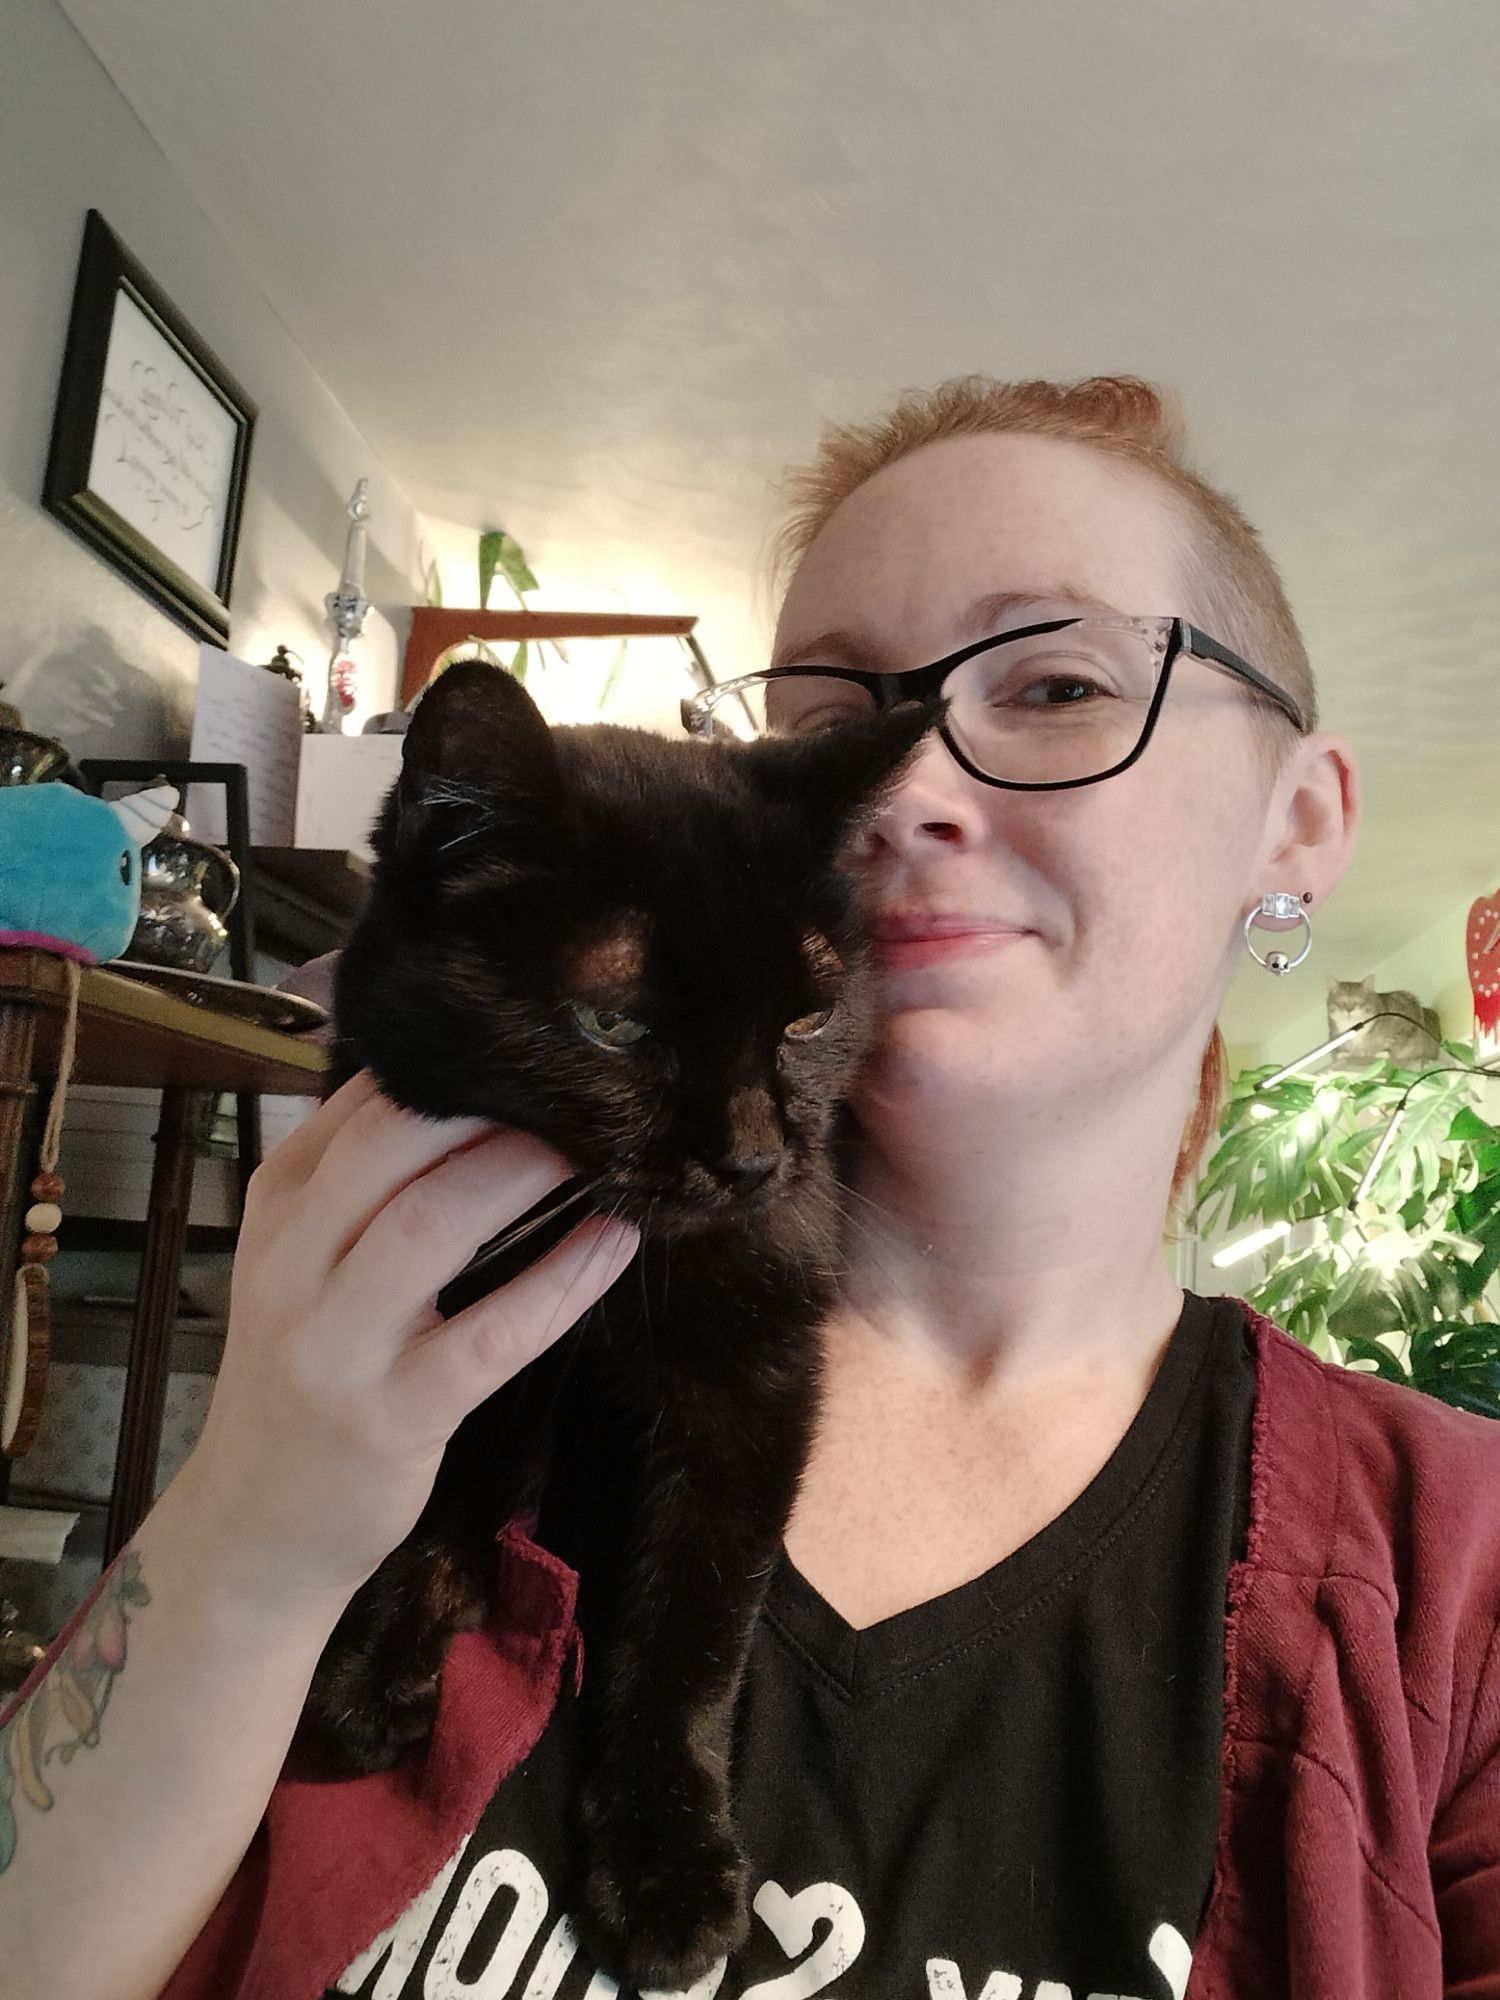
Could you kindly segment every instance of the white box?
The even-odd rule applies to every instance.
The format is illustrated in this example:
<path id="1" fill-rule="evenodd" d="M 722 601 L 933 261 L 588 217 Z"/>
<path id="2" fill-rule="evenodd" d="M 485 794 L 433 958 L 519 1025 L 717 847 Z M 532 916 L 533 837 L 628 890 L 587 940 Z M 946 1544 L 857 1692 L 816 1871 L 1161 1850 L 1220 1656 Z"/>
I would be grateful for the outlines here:
<path id="1" fill-rule="evenodd" d="M 303 736 L 297 778 L 294 847 L 346 849 L 372 861 L 368 836 L 385 797 L 400 770 L 404 735 L 345 736 L 331 733 Z"/>

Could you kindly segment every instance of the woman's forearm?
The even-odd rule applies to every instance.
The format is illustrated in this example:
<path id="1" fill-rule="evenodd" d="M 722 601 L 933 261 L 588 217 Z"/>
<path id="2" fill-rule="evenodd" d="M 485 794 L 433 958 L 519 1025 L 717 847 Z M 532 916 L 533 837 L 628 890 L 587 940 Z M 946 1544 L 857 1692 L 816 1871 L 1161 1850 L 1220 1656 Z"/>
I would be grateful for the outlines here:
<path id="1" fill-rule="evenodd" d="M 205 1515 L 190 1460 L 116 1561 L 100 1594 L 32 1694 L 0 1724 L 0 1934 L 7 1989 L 62 2000 L 155 2000 L 208 1917 L 252 1839 L 290 1744 L 314 1667 L 343 1605 L 248 1583 Z"/>

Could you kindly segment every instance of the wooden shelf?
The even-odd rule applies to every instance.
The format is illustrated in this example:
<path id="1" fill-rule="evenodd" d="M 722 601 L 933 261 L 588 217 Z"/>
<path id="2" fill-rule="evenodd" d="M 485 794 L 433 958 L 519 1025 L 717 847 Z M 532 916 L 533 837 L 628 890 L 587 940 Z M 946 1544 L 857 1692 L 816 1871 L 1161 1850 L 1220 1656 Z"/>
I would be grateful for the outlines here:
<path id="1" fill-rule="evenodd" d="M 404 708 L 425 685 L 434 663 L 442 652 L 472 637 L 502 641 L 670 636 L 686 639 L 698 623 L 695 615 L 566 612 L 514 609 L 492 610 L 415 606 L 402 668 L 400 703 Z"/>
<path id="2" fill-rule="evenodd" d="M 175 1085 L 221 1091 L 316 1095 L 327 1057 L 318 1044 L 217 1011 L 199 1007 L 161 990 L 94 966 L 82 971 L 74 1078 L 80 1083 L 159 1087 Z M 0 949 L 0 999 L 29 1003 L 36 1011 L 35 1074 L 55 1073 L 68 989 L 64 962 L 49 953 Z"/>
<path id="3" fill-rule="evenodd" d="M 115 1471 L 104 1541 L 106 1562 L 125 1545 L 152 1503 L 198 1136 L 203 1114 L 214 1093 L 229 1090 L 251 1099 L 260 1093 L 316 1097 L 328 1057 L 319 1042 L 270 1029 L 219 1009 L 203 1007 L 127 977 L 92 966 L 81 969 L 74 1075 L 78 1082 L 161 1090 Z M 29 1107 L 33 1134 L 57 1067 L 70 990 L 69 967 L 56 955 L 0 947 L 0 1327 L 6 1326 L 29 1167 L 22 1154 Z M 0 1501 L 6 1497 L 9 1461 L 0 1464 Z M 241 1120 L 241 1167 L 247 1162 Z"/>

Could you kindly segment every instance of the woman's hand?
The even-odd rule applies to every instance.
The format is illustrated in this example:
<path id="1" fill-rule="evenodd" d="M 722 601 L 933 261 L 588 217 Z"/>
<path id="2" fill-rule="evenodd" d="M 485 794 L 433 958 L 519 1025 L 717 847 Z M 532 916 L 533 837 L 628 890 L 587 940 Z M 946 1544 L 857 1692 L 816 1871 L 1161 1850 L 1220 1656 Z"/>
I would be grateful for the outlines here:
<path id="1" fill-rule="evenodd" d="M 534 1138 L 475 1119 L 435 1122 L 393 1106 L 362 1070 L 273 1151 L 251 1179 L 235 1262 L 226 1350 L 202 1437 L 178 1477 L 192 1488 L 219 1561 L 248 1592 L 348 1598 L 413 1527 L 431 1491 L 447 1440 L 464 1416 L 567 1330 L 628 1264 L 639 1238 L 631 1225 L 587 1219 L 538 1265 L 445 1323 L 434 1309 L 434 1296 L 484 1242 L 572 1173 L 568 1163 Z"/>

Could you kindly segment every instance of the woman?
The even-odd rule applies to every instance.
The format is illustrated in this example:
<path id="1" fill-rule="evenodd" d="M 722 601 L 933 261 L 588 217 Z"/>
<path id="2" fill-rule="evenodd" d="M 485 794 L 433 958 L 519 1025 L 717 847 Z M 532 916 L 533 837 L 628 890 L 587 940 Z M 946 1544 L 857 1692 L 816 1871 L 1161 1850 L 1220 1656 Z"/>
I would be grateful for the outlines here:
<path id="1" fill-rule="evenodd" d="M 1241 949 L 1284 945 L 1245 924 L 1277 892 L 1312 919 L 1345 871 L 1358 812 L 1350 749 L 1315 730 L 1307 662 L 1272 567 L 1235 508 L 1186 472 L 1156 396 L 1133 382 L 1008 386 L 967 381 L 907 399 L 881 424 L 832 434 L 800 484 L 775 659 L 880 677 L 943 661 L 953 731 L 930 739 L 852 861 L 872 878 L 884 1027 L 856 1102 L 859 1215 L 843 1302 L 828 1328 L 826 1414 L 746 1684 L 744 1817 L 758 1882 L 751 1942 L 696 1993 L 1216 1996 L 1500 1995 L 1500 1430 L 1312 1358 L 1234 1305 L 1183 1300 L 1160 1253 L 1167 1207 L 1214 1123 L 1221 1063 L 1214 1016 Z M 630 1234 L 590 1229 L 435 1340 L 431 1297 L 474 1247 L 567 1170 L 517 1134 L 425 1126 L 384 1104 L 361 1076 L 321 1108 L 257 1175 L 237 1263 L 230 1341 L 203 1442 L 131 1544 L 147 1589 L 96 1745 L 57 1781 L 58 1810 L 22 1822 L 6 1912 L 20 1990 L 121 1996 L 194 1994 L 245 1995 L 584 1992 L 546 1851 L 571 1641 L 572 1576 L 513 1531 L 500 1551 L 505 1629 L 454 1642 L 436 1738 L 422 1770 L 318 1789 L 275 1781 L 314 1662 L 344 1602 L 415 1520 L 455 1423 L 598 1296 L 630 1258 Z M 1013 633 L 1071 634 L 1042 701 L 1075 708 L 1044 771 L 967 720 L 952 655 Z M 1089 708 L 1111 661 L 1150 739 L 1100 761 Z"/>

